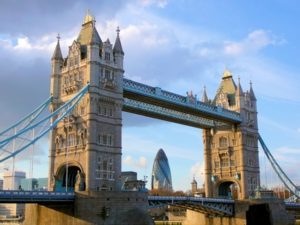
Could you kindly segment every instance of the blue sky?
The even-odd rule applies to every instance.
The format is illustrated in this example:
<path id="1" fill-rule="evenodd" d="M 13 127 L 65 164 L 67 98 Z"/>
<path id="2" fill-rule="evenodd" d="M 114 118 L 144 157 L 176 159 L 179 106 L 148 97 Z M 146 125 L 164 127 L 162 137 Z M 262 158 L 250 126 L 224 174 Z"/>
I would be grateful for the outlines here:
<path id="1" fill-rule="evenodd" d="M 2 0 L 0 11 L 0 101 L 1 114 L 0 129 L 4 128 L 29 112 L 49 95 L 50 58 L 55 46 L 57 33 L 61 33 L 61 44 L 65 57 L 69 45 L 77 36 L 86 10 L 90 9 L 97 21 L 96 25 L 102 39 L 114 41 L 118 25 L 121 29 L 121 39 L 125 53 L 125 77 L 184 95 L 191 90 L 200 97 L 205 84 L 210 98 L 214 97 L 224 69 L 228 68 L 233 74 L 235 79 L 240 76 L 243 89 L 247 91 L 251 79 L 258 103 L 259 130 L 270 149 L 283 168 L 296 183 L 300 184 L 299 162 L 300 152 L 300 81 L 299 72 L 300 32 L 298 28 L 300 24 L 300 2 L 277 0 L 269 1 L 236 1 L 232 0 L 216 1 L 192 0 L 140 0 L 92 1 L 68 0 L 61 2 L 57 0 L 51 1 L 29 0 L 25 1 L 9 0 Z M 194 174 L 200 185 L 202 181 L 203 157 L 202 130 L 124 113 L 123 144 L 123 170 L 136 170 L 141 178 L 145 175 L 150 178 L 153 160 L 159 148 L 163 148 L 168 156 L 173 178 L 173 185 L 175 190 L 188 190 Z M 47 176 L 48 156 L 46 143 L 40 143 L 35 149 L 35 176 Z M 265 180 L 265 168 L 270 169 L 262 155 L 261 160 L 262 184 L 276 182 L 276 175 L 269 173 Z M 29 169 L 28 152 L 18 160 L 17 168 L 25 170 Z"/>

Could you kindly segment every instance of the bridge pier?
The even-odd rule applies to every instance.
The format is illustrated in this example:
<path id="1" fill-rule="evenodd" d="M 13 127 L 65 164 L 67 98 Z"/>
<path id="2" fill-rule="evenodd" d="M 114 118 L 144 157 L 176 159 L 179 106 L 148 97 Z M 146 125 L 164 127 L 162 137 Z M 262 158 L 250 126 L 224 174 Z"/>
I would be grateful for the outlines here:
<path id="1" fill-rule="evenodd" d="M 77 192 L 74 204 L 68 205 L 61 204 L 51 205 L 30 204 L 26 205 L 24 225 L 43 225 L 47 224 L 64 225 L 114 225 L 118 224 L 127 225 L 152 225 L 153 222 L 147 212 L 148 204 L 147 193 L 137 192 Z"/>
<path id="2" fill-rule="evenodd" d="M 286 211 L 284 203 L 280 200 L 275 199 L 273 200 L 254 200 L 236 201 L 235 206 L 235 215 L 232 217 L 218 217 L 190 210 L 187 210 L 186 219 L 183 224 L 184 225 L 241 225 L 257 225 L 261 224 L 266 225 L 294 225 L 295 221 L 294 217 Z"/>

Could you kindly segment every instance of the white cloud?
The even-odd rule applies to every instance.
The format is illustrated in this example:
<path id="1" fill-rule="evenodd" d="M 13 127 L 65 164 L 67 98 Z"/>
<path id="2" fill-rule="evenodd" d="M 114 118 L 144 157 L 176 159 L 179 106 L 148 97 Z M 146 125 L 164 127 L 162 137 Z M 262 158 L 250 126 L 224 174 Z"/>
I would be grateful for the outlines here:
<path id="1" fill-rule="evenodd" d="M 190 172 L 191 176 L 195 177 L 195 178 L 197 181 L 198 185 L 204 183 L 204 163 L 196 162 L 198 163 L 196 163 L 191 167 Z"/>
<path id="2" fill-rule="evenodd" d="M 131 156 L 127 156 L 123 161 L 124 164 L 130 167 L 137 169 L 146 169 L 147 167 L 147 159 L 144 157 L 143 156 L 138 159 L 135 159 Z"/>
<path id="3" fill-rule="evenodd" d="M 16 49 L 27 49 L 25 50 L 29 49 L 32 49 L 32 46 L 29 42 L 29 41 L 28 37 L 21 37 L 17 39 L 17 45 L 13 47 Z"/>
<path id="4" fill-rule="evenodd" d="M 242 40 L 238 42 L 226 42 L 224 46 L 224 53 L 228 55 L 239 56 L 237 55 L 247 54 L 259 51 L 261 49 L 270 45 L 274 45 L 278 44 L 283 43 L 283 40 L 280 40 L 276 37 L 269 31 L 263 30 L 264 29 L 259 29 L 253 31 L 247 35 L 247 37 Z"/>
<path id="5" fill-rule="evenodd" d="M 154 5 L 158 7 L 163 8 L 168 4 L 168 0 L 139 0 L 140 3 L 144 6 L 149 6 Z"/>

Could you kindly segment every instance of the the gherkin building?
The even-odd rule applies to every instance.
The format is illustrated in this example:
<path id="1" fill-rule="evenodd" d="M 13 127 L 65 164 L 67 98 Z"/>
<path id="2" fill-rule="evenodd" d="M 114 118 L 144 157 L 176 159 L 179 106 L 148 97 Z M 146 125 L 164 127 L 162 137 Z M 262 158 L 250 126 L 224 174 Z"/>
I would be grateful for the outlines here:
<path id="1" fill-rule="evenodd" d="M 158 153 L 156 155 L 153 166 L 152 173 L 151 188 L 154 189 L 159 189 L 168 190 L 172 191 L 172 182 L 171 173 L 167 157 L 163 149 L 159 149 Z"/>

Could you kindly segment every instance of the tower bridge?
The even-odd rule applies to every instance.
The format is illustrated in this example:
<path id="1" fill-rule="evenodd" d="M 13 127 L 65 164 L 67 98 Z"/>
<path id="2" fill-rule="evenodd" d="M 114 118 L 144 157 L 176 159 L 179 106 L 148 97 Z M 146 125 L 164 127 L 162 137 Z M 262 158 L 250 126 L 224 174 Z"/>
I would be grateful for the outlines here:
<path id="1" fill-rule="evenodd" d="M 200 212 L 206 215 L 217 215 L 221 217 L 237 217 L 234 224 L 244 224 L 251 204 L 258 203 L 239 203 L 242 209 L 238 211 L 233 200 L 218 200 L 232 194 L 240 201 L 248 201 L 260 185 L 260 175 L 258 155 L 258 142 L 259 140 L 274 169 L 288 189 L 299 198 L 299 190 L 282 170 L 264 143 L 258 132 L 256 98 L 251 83 L 249 91 L 243 91 L 241 84 L 235 82 L 231 73 L 226 70 L 214 99 L 209 100 L 205 92 L 201 102 L 192 93 L 184 96 L 124 78 L 124 70 L 123 65 L 124 53 L 118 28 L 114 46 L 108 41 L 102 41 L 95 26 L 95 19 L 88 13 L 84 19 L 78 38 L 70 45 L 67 58 L 62 56 L 59 39 L 51 59 L 52 66 L 50 90 L 51 98 L 19 122 L 0 133 L 0 162 L 16 156 L 50 131 L 50 145 L 49 154 L 50 158 L 48 192 L 40 195 L 24 192 L 7 192 L 0 196 L 0 201 L 20 201 L 33 203 L 66 201 L 72 203 L 72 207 L 48 209 L 41 205 L 27 205 L 25 224 L 37 224 L 54 223 L 54 218 L 60 217 L 54 224 L 151 224 L 147 214 L 148 204 L 162 203 L 173 204 Z M 207 199 L 184 198 L 178 199 L 148 197 L 146 192 L 125 192 L 121 190 L 122 118 L 122 111 L 138 114 L 203 129 L 205 190 Z M 42 113 L 48 106 L 50 111 L 46 117 Z M 287 218 L 284 209 L 280 214 L 282 218 Z M 295 209 L 298 205 L 288 205 L 286 206 Z M 30 218 L 29 213 L 34 213 L 34 217 Z M 9 146 L 14 146 L 14 150 L 9 150 Z M 64 192 L 72 194 L 59 195 Z M 232 224 L 232 220 L 228 220 L 228 224 Z"/>

